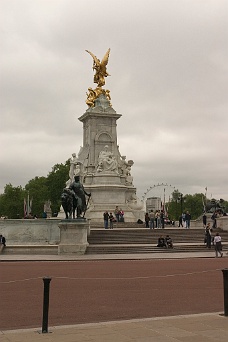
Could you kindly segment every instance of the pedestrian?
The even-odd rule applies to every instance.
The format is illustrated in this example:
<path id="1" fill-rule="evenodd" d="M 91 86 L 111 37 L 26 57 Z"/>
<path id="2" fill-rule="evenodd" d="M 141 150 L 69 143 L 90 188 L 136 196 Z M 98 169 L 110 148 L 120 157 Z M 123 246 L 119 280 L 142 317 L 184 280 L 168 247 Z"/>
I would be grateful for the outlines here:
<path id="1" fill-rule="evenodd" d="M 120 211 L 118 207 L 117 205 L 114 211 L 114 214 L 116 218 L 117 222 L 119 222 L 119 219 Z"/>
<path id="2" fill-rule="evenodd" d="M 145 222 L 146 228 L 149 228 L 149 224 L 150 218 L 147 212 L 145 215 Z"/>
<path id="3" fill-rule="evenodd" d="M 186 212 L 182 213 L 182 222 L 184 227 L 186 228 L 186 220 L 185 216 L 186 218 L 186 213 L 184 213 Z"/>
<path id="4" fill-rule="evenodd" d="M 166 235 L 165 241 L 166 239 L 167 248 L 173 248 L 173 244 L 172 239 L 169 235 Z"/>
<path id="5" fill-rule="evenodd" d="M 218 257 L 218 252 L 222 258 L 223 255 L 222 250 L 221 235 L 220 237 L 219 233 L 216 233 L 215 237 L 214 238 L 215 254 L 216 257 Z"/>
<path id="6" fill-rule="evenodd" d="M 208 223 L 205 230 L 205 235 L 206 247 L 210 249 L 211 247 L 211 240 L 212 240 L 211 236 L 211 232 L 210 223 Z"/>
<path id="7" fill-rule="evenodd" d="M 1 254 L 3 250 L 6 245 L 6 241 L 5 237 L 1 234 L 0 235 L 0 252 Z"/>
<path id="8" fill-rule="evenodd" d="M 124 222 L 124 212 L 120 207 L 119 214 L 119 220 L 120 222 Z"/>
<path id="9" fill-rule="evenodd" d="M 189 229 L 190 228 L 190 224 L 191 216 L 188 210 L 185 215 L 186 228 Z"/>
<path id="10" fill-rule="evenodd" d="M 108 225 L 109 217 L 108 211 L 105 211 L 103 215 L 104 221 L 104 228 L 107 229 L 108 229 Z"/>
<path id="11" fill-rule="evenodd" d="M 157 228 L 161 228 L 161 223 L 160 210 L 158 210 L 156 214 L 157 222 Z"/>
<path id="12" fill-rule="evenodd" d="M 113 223 L 115 219 L 112 213 L 113 212 L 110 212 L 109 217 L 110 225 L 110 229 L 113 229 Z"/>
<path id="13" fill-rule="evenodd" d="M 152 209 L 149 214 L 150 222 L 149 223 L 150 229 L 154 229 L 155 214 Z"/>
<path id="14" fill-rule="evenodd" d="M 158 239 L 157 247 L 163 247 L 167 248 L 167 244 L 165 238 L 161 235 Z"/>
<path id="15" fill-rule="evenodd" d="M 179 226 L 183 227 L 182 219 L 182 215 L 180 215 L 179 220 L 178 228 L 179 227 L 181 227 Z"/>

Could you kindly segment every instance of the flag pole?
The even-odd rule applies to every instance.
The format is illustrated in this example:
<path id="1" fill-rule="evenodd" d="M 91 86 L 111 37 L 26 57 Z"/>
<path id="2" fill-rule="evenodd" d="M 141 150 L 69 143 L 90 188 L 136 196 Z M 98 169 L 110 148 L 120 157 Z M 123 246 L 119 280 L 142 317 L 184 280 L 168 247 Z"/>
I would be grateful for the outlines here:
<path id="1" fill-rule="evenodd" d="M 30 209 L 29 198 L 29 192 L 28 190 L 27 203 L 27 215 L 31 214 L 30 213 Z"/>

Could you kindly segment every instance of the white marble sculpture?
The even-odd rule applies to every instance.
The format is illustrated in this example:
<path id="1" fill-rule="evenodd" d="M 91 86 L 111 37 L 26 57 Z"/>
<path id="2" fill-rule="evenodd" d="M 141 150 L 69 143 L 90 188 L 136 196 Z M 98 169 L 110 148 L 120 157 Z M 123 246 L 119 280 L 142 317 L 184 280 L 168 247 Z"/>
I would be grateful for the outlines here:
<path id="1" fill-rule="evenodd" d="M 70 184 L 74 181 L 74 177 L 76 176 L 80 176 L 81 172 L 81 164 L 76 156 L 76 153 L 73 153 L 71 159 L 70 158 L 70 163 L 69 178 L 66 183 L 66 188 L 69 188 Z"/>
<path id="2" fill-rule="evenodd" d="M 116 159 L 111 151 L 109 151 L 109 148 L 107 144 L 104 148 L 104 150 L 99 153 L 98 161 L 97 172 L 108 171 L 109 173 L 109 171 L 113 172 L 113 171 L 118 173 L 118 164 Z"/>

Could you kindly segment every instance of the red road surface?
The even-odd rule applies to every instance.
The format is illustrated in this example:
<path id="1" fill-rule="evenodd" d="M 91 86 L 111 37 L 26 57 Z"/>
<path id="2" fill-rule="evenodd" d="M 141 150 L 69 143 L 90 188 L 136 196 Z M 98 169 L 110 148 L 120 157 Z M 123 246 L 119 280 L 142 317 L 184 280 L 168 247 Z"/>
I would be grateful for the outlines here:
<path id="1" fill-rule="evenodd" d="M 43 293 L 43 277 L 48 276 L 52 277 L 50 288 L 49 326 L 106 321 L 137 318 L 156 317 L 174 315 L 224 311 L 223 290 L 223 276 L 221 270 L 227 268 L 228 260 L 224 258 L 204 258 L 194 259 L 164 260 L 104 261 L 49 262 L 0 262 L 0 292 L 1 300 L 0 323 L 0 330 L 34 327 L 42 327 Z"/>

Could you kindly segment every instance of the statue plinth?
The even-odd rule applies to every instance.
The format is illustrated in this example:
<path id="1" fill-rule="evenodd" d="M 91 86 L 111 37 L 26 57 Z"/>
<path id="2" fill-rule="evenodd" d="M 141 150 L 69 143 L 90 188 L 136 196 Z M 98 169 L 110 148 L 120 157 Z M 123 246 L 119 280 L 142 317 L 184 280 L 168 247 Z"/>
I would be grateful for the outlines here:
<path id="1" fill-rule="evenodd" d="M 76 219 L 72 220 L 62 220 L 58 226 L 59 226 L 60 230 L 60 242 L 58 248 L 58 254 L 85 254 L 87 246 L 88 246 L 87 236 L 88 234 L 89 226 L 88 222 L 84 219 Z"/>

